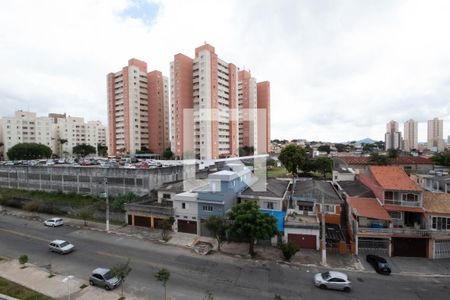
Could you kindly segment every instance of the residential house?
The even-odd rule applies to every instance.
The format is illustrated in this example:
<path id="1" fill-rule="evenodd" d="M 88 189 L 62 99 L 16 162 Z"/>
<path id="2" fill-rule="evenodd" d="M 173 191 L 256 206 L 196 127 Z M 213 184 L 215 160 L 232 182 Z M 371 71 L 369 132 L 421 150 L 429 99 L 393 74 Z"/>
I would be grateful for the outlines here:
<path id="1" fill-rule="evenodd" d="M 431 171 L 427 174 L 414 174 L 410 177 L 424 189 L 428 191 L 442 193 L 450 193 L 450 178 L 447 171 Z"/>
<path id="2" fill-rule="evenodd" d="M 285 222 L 284 235 L 285 240 L 295 243 L 299 248 L 319 249 L 321 212 L 325 210 L 325 221 L 327 229 L 327 243 L 335 243 L 345 240 L 345 235 L 340 228 L 341 220 L 341 213 L 343 200 L 333 186 L 331 182 L 308 179 L 298 179 L 294 181 L 292 191 L 290 203 Z"/>
<path id="3" fill-rule="evenodd" d="M 425 215 L 425 211 L 423 207 L 423 191 L 416 183 L 409 178 L 404 169 L 398 166 L 369 166 L 367 173 L 361 173 L 358 178 L 362 183 L 371 189 L 383 207 L 389 214 L 391 218 L 392 228 L 389 232 L 392 233 L 391 244 L 392 250 L 390 254 L 394 256 L 413 256 L 428 257 L 428 250 L 429 236 L 426 228 Z M 378 232 L 381 230 L 374 227 L 373 232 Z"/>
<path id="4" fill-rule="evenodd" d="M 425 191 L 424 194 L 423 205 L 426 212 L 426 218 L 427 228 L 430 230 L 431 238 L 429 245 L 429 257 L 434 259 L 441 258 L 450 258 L 450 194 L 446 193 L 436 193 Z"/>
<path id="5" fill-rule="evenodd" d="M 401 156 L 391 160 L 391 165 L 396 166 L 402 167 L 405 171 L 410 172 L 427 172 L 434 169 L 434 165 L 431 160 L 423 157 L 413 156 Z M 367 171 L 370 165 L 375 165 L 371 160 L 369 156 L 338 156 L 333 158 L 335 166 L 339 166 L 341 168 L 351 168 L 355 170 L 362 170 Z"/>

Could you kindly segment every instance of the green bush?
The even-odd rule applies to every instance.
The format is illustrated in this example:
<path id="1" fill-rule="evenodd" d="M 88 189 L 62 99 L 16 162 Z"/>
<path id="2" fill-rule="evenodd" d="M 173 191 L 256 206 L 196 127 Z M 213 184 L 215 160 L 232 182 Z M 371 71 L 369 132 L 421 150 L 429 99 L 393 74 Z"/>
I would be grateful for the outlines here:
<path id="1" fill-rule="evenodd" d="M 18 259 L 20 264 L 24 265 L 25 264 L 28 262 L 28 256 L 26 255 L 20 255 Z"/>
<path id="2" fill-rule="evenodd" d="M 40 201 L 36 200 L 32 200 L 24 204 L 22 208 L 27 211 L 32 212 L 36 212 L 40 211 L 41 205 Z"/>
<path id="3" fill-rule="evenodd" d="M 287 261 L 291 261 L 290 260 L 299 250 L 296 245 L 295 245 L 291 242 L 289 242 L 285 244 L 280 245 L 282 246 L 280 247 L 284 257 Z"/>
<path id="4" fill-rule="evenodd" d="M 138 198 L 138 196 L 130 192 L 128 193 L 119 195 L 113 198 L 111 204 L 111 208 L 114 210 L 124 210 L 124 204 L 136 201 Z"/>

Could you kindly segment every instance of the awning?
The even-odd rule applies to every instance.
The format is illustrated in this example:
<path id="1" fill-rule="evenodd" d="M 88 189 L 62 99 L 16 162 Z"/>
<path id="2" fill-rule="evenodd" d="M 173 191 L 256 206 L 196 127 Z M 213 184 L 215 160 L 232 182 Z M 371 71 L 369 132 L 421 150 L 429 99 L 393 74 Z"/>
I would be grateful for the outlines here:
<path id="1" fill-rule="evenodd" d="M 397 211 L 412 212 L 423 213 L 425 212 L 423 208 L 419 207 L 410 207 L 394 205 L 385 205 L 383 206 L 386 210 L 391 211 Z"/>

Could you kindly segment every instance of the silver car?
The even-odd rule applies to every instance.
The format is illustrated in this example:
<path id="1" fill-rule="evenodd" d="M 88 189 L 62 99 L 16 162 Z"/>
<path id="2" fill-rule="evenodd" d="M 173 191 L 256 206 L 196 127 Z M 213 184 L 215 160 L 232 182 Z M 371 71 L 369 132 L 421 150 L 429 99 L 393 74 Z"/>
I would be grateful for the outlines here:
<path id="1" fill-rule="evenodd" d="M 314 282 L 315 286 L 324 289 L 331 289 L 342 290 L 350 293 L 351 287 L 351 283 L 347 275 L 343 273 L 334 271 L 329 271 L 325 272 L 316 274 L 314 278 Z"/>
<path id="2" fill-rule="evenodd" d="M 66 241 L 62 240 L 55 240 L 49 243 L 49 250 L 60 254 L 66 254 L 71 252 L 75 249 L 74 245 Z"/>
<path id="3" fill-rule="evenodd" d="M 97 269 L 93 270 L 89 278 L 89 283 L 92 287 L 93 286 L 95 285 L 103 287 L 107 290 L 111 290 L 120 285 L 121 281 L 120 279 L 114 276 L 113 275 L 110 269 L 104 268 L 95 268 Z"/>

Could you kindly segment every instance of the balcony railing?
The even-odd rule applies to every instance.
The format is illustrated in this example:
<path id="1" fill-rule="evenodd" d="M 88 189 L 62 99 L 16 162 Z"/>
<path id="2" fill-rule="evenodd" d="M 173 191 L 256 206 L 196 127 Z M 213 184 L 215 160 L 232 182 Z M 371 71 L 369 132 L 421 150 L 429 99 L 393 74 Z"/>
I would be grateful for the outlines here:
<path id="1" fill-rule="evenodd" d="M 427 229 L 405 228 L 376 228 L 358 227 L 358 233 L 376 233 L 380 234 L 401 235 L 405 235 L 423 237 L 427 237 L 431 235 L 431 231 Z"/>
<path id="2" fill-rule="evenodd" d="M 411 207 L 422 207 L 421 202 L 417 201 L 412 201 L 394 200 L 386 200 L 383 202 L 387 205 L 395 205 Z"/>

